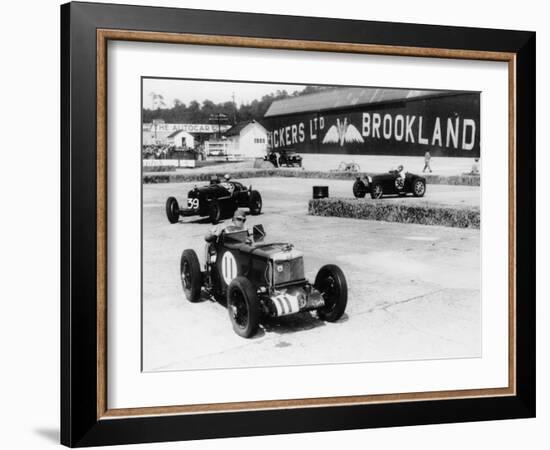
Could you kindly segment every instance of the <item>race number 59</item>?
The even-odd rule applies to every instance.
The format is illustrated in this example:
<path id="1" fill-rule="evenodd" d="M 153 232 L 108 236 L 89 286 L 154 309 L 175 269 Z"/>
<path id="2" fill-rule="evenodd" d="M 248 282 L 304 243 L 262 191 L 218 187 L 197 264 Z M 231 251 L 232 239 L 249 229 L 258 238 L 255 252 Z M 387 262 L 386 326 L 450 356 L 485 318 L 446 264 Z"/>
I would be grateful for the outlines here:
<path id="1" fill-rule="evenodd" d="M 187 202 L 188 204 L 188 208 L 191 209 L 197 209 L 199 206 L 199 199 L 197 198 L 188 198 Z"/>

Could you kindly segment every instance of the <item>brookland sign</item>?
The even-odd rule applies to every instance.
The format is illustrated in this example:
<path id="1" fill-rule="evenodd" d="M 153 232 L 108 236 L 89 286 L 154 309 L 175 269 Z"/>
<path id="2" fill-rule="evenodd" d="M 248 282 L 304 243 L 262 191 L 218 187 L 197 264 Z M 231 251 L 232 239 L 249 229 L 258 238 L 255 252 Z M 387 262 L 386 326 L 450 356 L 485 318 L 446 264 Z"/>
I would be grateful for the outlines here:
<path id="1" fill-rule="evenodd" d="M 314 112 L 307 114 L 266 118 L 269 133 L 268 138 L 272 148 L 294 148 L 297 152 L 328 153 L 377 154 L 420 155 L 429 150 L 433 155 L 479 157 L 479 93 L 468 93 L 381 105 L 369 105 L 336 111 Z"/>

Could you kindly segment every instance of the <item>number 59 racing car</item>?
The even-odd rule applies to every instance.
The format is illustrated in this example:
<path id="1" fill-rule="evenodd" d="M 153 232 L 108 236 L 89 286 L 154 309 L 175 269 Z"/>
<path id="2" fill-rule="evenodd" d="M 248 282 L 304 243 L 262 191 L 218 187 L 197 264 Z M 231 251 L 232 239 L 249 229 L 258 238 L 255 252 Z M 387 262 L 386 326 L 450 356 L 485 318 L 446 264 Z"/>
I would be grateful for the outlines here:
<path id="1" fill-rule="evenodd" d="M 215 224 L 224 219 L 232 216 L 235 210 L 239 207 L 248 207 L 252 215 L 257 215 L 261 213 L 262 205 L 262 199 L 259 192 L 236 181 L 227 181 L 220 182 L 217 178 L 212 180 L 209 185 L 194 188 L 188 192 L 187 199 L 187 208 L 180 208 L 178 202 L 175 197 L 169 197 L 166 202 L 166 214 L 169 222 L 173 224 L 178 222 L 180 216 L 190 216 L 197 215 L 203 217 L 209 217 L 210 221 Z"/>
<path id="2" fill-rule="evenodd" d="M 256 225 L 251 233 L 247 230 L 232 232 L 222 232 L 216 241 L 206 246 L 206 263 L 202 269 L 195 251 L 191 249 L 183 250 L 180 262 L 180 271 L 183 290 L 187 299 L 192 302 L 198 301 L 204 288 L 209 295 L 223 303 L 225 301 L 233 329 L 241 337 L 248 338 L 256 334 L 262 317 L 277 317 L 289 315 L 304 311 L 316 311 L 319 318 L 329 322 L 337 321 L 344 313 L 347 303 L 347 284 L 345 276 L 339 267 L 331 264 L 323 266 L 318 272 L 313 285 L 306 279 L 304 272 L 303 254 L 288 243 L 263 243 L 265 233 L 262 225 Z"/>

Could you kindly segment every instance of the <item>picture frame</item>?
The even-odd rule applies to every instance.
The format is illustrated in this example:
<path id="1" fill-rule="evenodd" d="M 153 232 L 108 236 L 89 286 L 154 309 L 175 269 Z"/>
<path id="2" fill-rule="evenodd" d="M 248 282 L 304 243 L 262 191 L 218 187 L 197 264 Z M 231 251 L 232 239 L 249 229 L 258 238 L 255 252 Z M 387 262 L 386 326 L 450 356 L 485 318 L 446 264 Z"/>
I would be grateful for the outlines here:
<path id="1" fill-rule="evenodd" d="M 73 447 L 321 431 L 535 417 L 535 374 L 535 49 L 536 35 L 531 32 L 241 13 L 72 2 L 61 7 L 61 429 L 61 444 Z M 110 409 L 107 403 L 107 226 L 107 44 L 111 41 L 125 41 L 285 50 L 453 59 L 499 61 L 508 63 L 509 83 L 509 144 L 508 237 L 509 265 L 508 308 L 509 382 L 506 388 L 424 392 L 338 397 L 324 397 L 192 405 L 152 406 L 146 408 Z"/>

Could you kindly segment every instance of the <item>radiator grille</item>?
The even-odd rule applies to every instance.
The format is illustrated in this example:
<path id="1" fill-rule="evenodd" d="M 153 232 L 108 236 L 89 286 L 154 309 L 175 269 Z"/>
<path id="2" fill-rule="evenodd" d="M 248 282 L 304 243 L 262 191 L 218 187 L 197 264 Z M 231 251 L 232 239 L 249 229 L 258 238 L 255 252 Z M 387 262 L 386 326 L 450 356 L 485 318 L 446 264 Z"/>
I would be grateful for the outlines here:
<path id="1" fill-rule="evenodd" d="M 299 257 L 289 261 L 277 261 L 273 263 L 274 277 L 274 281 L 275 285 L 304 279 L 304 270 L 303 257 Z"/>

